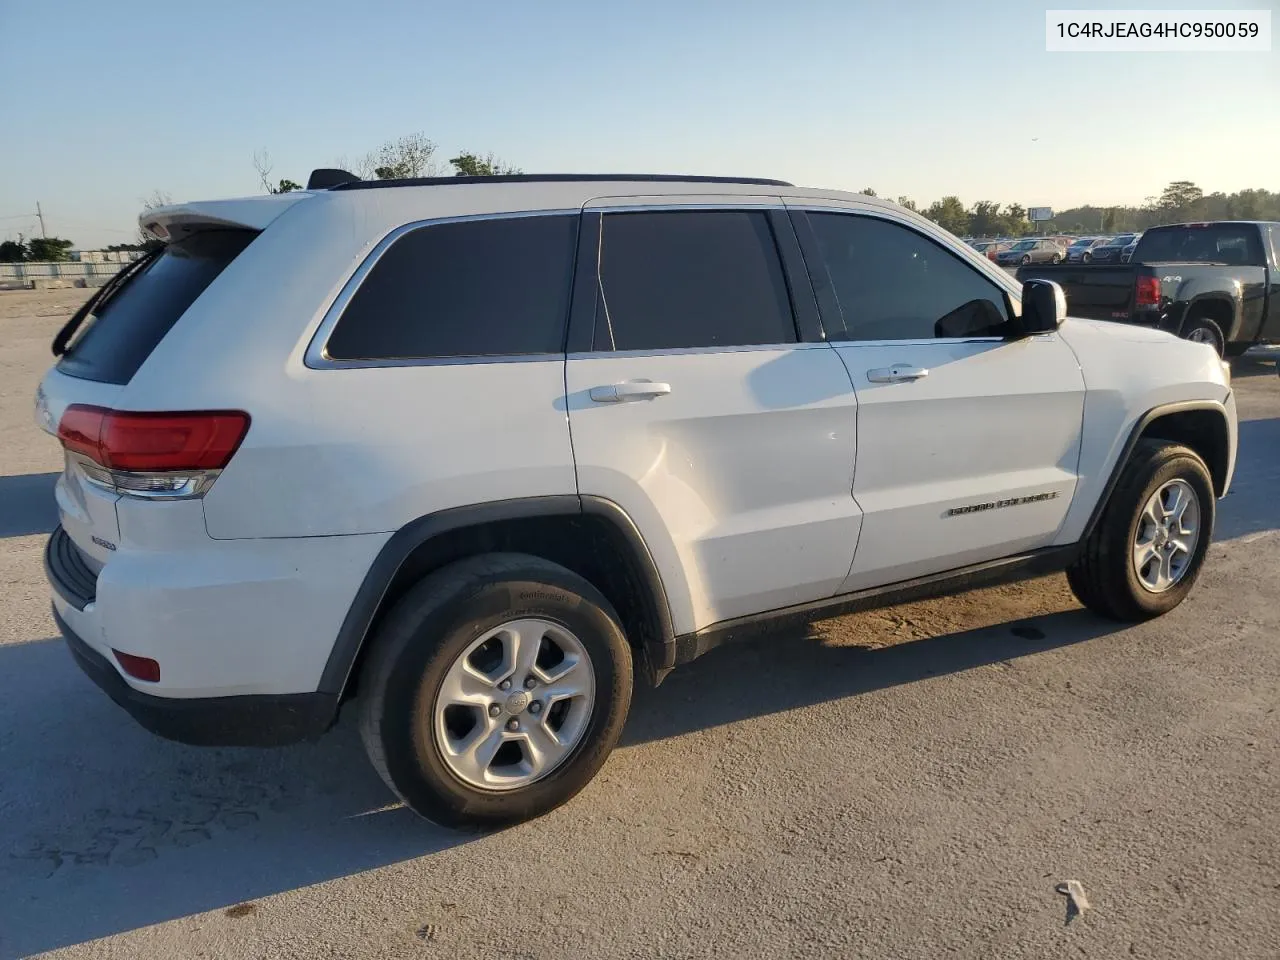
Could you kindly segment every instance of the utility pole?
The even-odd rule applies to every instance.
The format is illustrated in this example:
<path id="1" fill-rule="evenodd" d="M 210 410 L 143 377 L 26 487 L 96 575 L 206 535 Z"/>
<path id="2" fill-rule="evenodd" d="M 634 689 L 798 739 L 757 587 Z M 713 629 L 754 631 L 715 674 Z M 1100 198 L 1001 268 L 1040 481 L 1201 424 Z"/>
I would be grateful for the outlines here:
<path id="1" fill-rule="evenodd" d="M 42 239 L 47 239 L 44 221 L 39 201 L 37 201 L 37 216 L 40 224 Z"/>

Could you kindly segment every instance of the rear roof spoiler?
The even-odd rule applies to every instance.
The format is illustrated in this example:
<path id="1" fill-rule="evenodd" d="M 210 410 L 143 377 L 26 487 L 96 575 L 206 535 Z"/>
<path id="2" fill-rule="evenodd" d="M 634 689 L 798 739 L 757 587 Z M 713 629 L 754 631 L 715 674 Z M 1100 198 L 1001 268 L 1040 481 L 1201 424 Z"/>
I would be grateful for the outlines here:
<path id="1" fill-rule="evenodd" d="M 161 207 L 141 213 L 138 222 L 145 232 L 161 240 L 179 239 L 184 236 L 210 229 L 249 229 L 261 231 L 292 205 L 313 196 L 307 191 L 295 191 L 287 193 L 227 200 L 199 201 Z"/>

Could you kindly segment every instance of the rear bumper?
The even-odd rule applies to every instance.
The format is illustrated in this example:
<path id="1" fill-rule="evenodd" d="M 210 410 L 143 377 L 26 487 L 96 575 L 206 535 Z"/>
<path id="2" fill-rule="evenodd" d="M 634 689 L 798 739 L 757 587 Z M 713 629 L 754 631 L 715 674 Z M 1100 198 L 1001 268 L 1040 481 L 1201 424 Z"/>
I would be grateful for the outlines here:
<path id="1" fill-rule="evenodd" d="M 130 686 L 106 658 L 80 638 L 54 607 L 53 615 L 73 657 L 85 674 L 144 728 L 164 738 L 188 744 L 211 746 L 275 746 L 314 738 L 326 731 L 336 719 L 338 704 L 337 695 L 319 694 L 254 695 L 179 699 L 149 695 Z"/>

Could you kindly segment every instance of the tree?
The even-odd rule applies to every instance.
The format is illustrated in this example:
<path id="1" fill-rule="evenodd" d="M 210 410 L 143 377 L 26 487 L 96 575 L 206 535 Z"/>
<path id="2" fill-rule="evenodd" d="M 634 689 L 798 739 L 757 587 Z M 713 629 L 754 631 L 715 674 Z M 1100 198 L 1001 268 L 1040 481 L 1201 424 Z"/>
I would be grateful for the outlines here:
<path id="1" fill-rule="evenodd" d="M 28 259 L 28 250 L 27 245 L 22 234 L 19 234 L 17 242 L 9 240 L 0 243 L 0 263 L 19 263 Z"/>
<path id="2" fill-rule="evenodd" d="M 290 179 L 280 179 L 274 187 L 270 176 L 273 169 L 273 163 L 267 150 L 255 152 L 253 159 L 253 164 L 263 188 L 268 194 L 280 194 L 302 189 L 301 185 Z"/>
<path id="3" fill-rule="evenodd" d="M 476 154 L 468 152 L 453 158 L 449 162 L 455 169 L 455 176 L 490 176 L 518 174 L 522 172 L 519 168 L 506 164 L 499 160 L 491 153 L 482 157 Z"/>
<path id="4" fill-rule="evenodd" d="M 1006 222 L 1006 230 L 1009 236 L 1019 236 L 1027 232 L 1029 228 L 1029 222 L 1026 218 L 1027 211 L 1024 206 L 1015 203 L 1006 205 L 1004 209 L 1004 218 Z"/>
<path id="5" fill-rule="evenodd" d="M 917 206 L 915 202 L 908 197 L 900 195 L 897 200 L 898 205 L 910 211 L 917 211 Z"/>
<path id="6" fill-rule="evenodd" d="M 146 197 L 139 199 L 142 207 L 142 216 L 158 208 L 171 205 L 173 201 L 171 195 L 164 191 L 156 189 Z M 163 245 L 163 242 L 144 230 L 140 223 L 138 231 L 138 247 L 149 252 Z"/>
<path id="7" fill-rule="evenodd" d="M 437 175 L 439 170 L 434 158 L 438 146 L 421 133 L 414 133 L 385 143 L 367 157 L 367 166 L 372 168 L 374 177 L 378 179 L 402 179 Z"/>
<path id="8" fill-rule="evenodd" d="M 968 228 L 968 215 L 958 197 L 951 195 L 934 202 L 924 212 L 924 216 L 936 223 L 944 229 L 956 234 L 963 234 Z"/>
<path id="9" fill-rule="evenodd" d="M 1109 233 L 1114 231 L 1117 215 L 1117 211 L 1113 208 L 1108 208 L 1103 213 L 1100 222 L 1100 228 L 1103 233 Z"/>
<path id="10" fill-rule="evenodd" d="M 54 237 L 42 238 L 33 238 L 27 243 L 28 250 L 27 259 L 36 262 L 64 262 L 70 259 L 70 250 L 73 245 L 73 241 Z"/>
<path id="11" fill-rule="evenodd" d="M 999 203 L 991 201 L 978 201 L 969 213 L 967 231 L 973 236 L 982 237 L 1003 235 L 1009 231 L 1006 218 L 1002 215 Z"/>
<path id="12" fill-rule="evenodd" d="M 1166 222 L 1181 220 L 1196 219 L 1199 215 L 1204 193 L 1196 184 L 1190 181 L 1174 181 L 1167 185 L 1161 195 L 1155 202 L 1156 210 L 1165 217 Z"/>
<path id="13" fill-rule="evenodd" d="M 859 192 L 863 195 L 875 198 L 878 196 L 875 190 L 869 187 L 865 187 Z"/>

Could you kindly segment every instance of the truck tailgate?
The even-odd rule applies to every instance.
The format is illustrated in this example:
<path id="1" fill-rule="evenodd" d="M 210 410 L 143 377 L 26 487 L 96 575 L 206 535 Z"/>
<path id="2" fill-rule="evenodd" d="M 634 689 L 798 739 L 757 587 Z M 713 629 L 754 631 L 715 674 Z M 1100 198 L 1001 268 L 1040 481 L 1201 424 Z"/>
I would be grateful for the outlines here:
<path id="1" fill-rule="evenodd" d="M 1069 315 L 1089 319 L 1124 320 L 1130 317 L 1137 268 L 1130 265 L 1033 266 L 1028 264 L 1017 271 L 1018 280 L 1024 282 L 1029 279 L 1045 279 L 1060 283 L 1066 294 Z"/>

